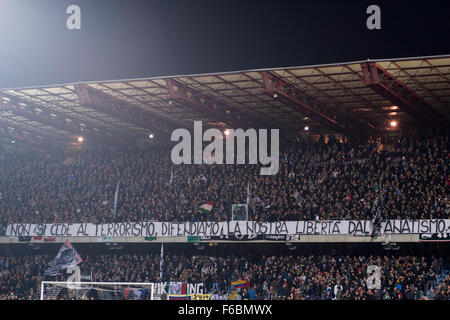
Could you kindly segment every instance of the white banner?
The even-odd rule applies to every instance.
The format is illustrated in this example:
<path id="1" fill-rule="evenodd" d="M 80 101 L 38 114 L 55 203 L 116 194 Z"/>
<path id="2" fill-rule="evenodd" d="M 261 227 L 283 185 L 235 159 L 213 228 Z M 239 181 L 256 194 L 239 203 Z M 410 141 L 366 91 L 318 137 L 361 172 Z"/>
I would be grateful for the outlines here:
<path id="1" fill-rule="evenodd" d="M 158 283 L 154 283 L 155 293 L 160 294 L 203 294 L 204 292 L 204 284 L 202 283 L 193 283 L 173 282 L 162 282 Z M 182 286 L 183 288 L 183 284 L 185 284 L 185 291 L 183 291 Z"/>
<path id="2" fill-rule="evenodd" d="M 330 221 L 289 221 L 267 222 L 241 221 L 219 222 L 148 222 L 126 223 L 94 224 L 90 223 L 36 224 L 8 224 L 6 232 L 6 236 L 12 237 L 17 236 L 77 237 L 157 237 L 200 236 L 218 236 L 225 239 L 229 236 L 260 235 L 345 235 L 370 236 L 372 230 L 370 221 L 354 220 Z M 450 232 L 450 219 L 432 219 L 430 220 L 389 220 L 381 223 L 381 234 L 404 234 L 441 233 Z"/>

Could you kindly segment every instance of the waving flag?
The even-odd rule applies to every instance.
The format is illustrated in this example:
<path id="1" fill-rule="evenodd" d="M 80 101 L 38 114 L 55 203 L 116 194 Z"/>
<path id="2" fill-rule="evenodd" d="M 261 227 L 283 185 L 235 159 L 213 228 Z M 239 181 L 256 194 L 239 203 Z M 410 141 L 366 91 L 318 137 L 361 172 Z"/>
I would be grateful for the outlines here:
<path id="1" fill-rule="evenodd" d="M 213 205 L 213 203 L 212 202 L 209 202 L 205 203 L 199 207 L 199 211 L 203 213 L 210 213 L 212 209 Z"/>
<path id="2" fill-rule="evenodd" d="M 69 268 L 77 265 L 82 262 L 82 259 L 75 248 L 71 244 L 68 239 L 63 245 L 59 251 L 55 259 L 49 263 L 49 268 L 45 271 L 45 275 L 54 276 L 60 274 L 60 270 Z"/>
<path id="3" fill-rule="evenodd" d="M 247 287 L 251 286 L 250 285 L 250 283 L 246 280 L 237 280 L 232 282 L 232 286 L 236 289 Z"/>

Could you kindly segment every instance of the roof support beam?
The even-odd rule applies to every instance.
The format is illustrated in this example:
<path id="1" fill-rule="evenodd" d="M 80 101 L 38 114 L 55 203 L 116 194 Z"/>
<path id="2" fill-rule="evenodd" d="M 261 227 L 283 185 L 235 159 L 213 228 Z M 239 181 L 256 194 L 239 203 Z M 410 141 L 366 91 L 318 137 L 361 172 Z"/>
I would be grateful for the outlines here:
<path id="1" fill-rule="evenodd" d="M 428 59 L 424 59 L 424 60 L 430 67 L 441 75 L 441 77 L 442 77 L 450 83 L 450 79 L 437 68 L 437 67 L 430 63 Z M 438 67 L 442 68 L 449 67 L 448 65 L 441 65 Z"/>
<path id="2" fill-rule="evenodd" d="M 8 138 L 9 139 L 14 140 L 21 141 L 33 146 L 50 150 L 55 150 L 58 143 L 48 143 L 51 142 L 55 142 L 55 140 L 48 136 L 42 137 L 44 139 L 39 139 L 39 136 L 45 136 L 39 132 L 39 133 L 35 130 L 26 130 L 12 124 L 0 121 L 2 124 L 0 127 L 0 135 Z M 7 127 L 14 128 L 14 133 L 7 129 Z M 25 131 L 29 132 L 29 134 L 24 134 Z"/>
<path id="3" fill-rule="evenodd" d="M 442 114 L 405 85 L 375 62 L 365 62 L 361 64 L 363 76 L 363 80 L 366 85 L 382 96 L 390 101 L 394 104 L 398 105 L 400 109 L 419 120 L 424 122 L 431 127 L 440 127 L 446 125 L 442 122 L 445 118 Z"/>
<path id="4" fill-rule="evenodd" d="M 345 86 L 339 81 L 328 75 L 318 68 L 314 68 L 317 72 L 321 73 L 324 77 L 330 81 L 337 87 L 338 87 L 349 94 L 364 101 L 366 105 L 366 106 L 371 107 L 369 103 L 361 96 L 359 96 L 350 89 Z M 376 129 L 377 125 L 371 123 L 369 120 L 365 119 L 363 121 L 362 117 L 358 117 L 357 121 L 361 121 L 365 123 L 370 129 Z M 331 99 L 330 95 L 326 94 L 330 97 Z"/>
<path id="5" fill-rule="evenodd" d="M 146 129 L 155 130 L 166 133 L 171 133 L 173 130 L 163 124 L 169 120 L 160 118 L 159 116 L 129 102 L 124 101 L 98 89 L 96 89 L 84 84 L 77 84 L 73 86 L 80 100 L 80 103 L 89 107 L 95 110 L 109 115 L 118 118 L 123 121 L 127 121 Z"/>
<path id="6" fill-rule="evenodd" d="M 311 97 L 308 97 L 293 85 L 267 71 L 260 72 L 262 77 L 266 93 L 273 97 L 277 94 L 277 98 L 287 102 L 292 108 L 302 113 L 306 113 L 319 119 L 329 124 L 340 132 L 347 135 L 349 134 L 348 128 L 336 119 L 338 118 L 335 114 L 327 115 L 322 111 L 317 110 L 311 103 Z"/>
<path id="7" fill-rule="evenodd" d="M 391 62 L 397 67 L 413 81 L 419 86 L 425 90 L 426 91 L 437 100 L 442 104 L 446 105 L 445 104 L 445 102 L 438 96 L 432 91 L 430 90 L 425 86 L 406 70 L 401 68 L 395 61 Z"/>
<path id="8" fill-rule="evenodd" d="M 121 143 L 120 139 L 114 139 L 100 133 L 96 133 L 93 129 L 91 131 L 92 126 L 77 119 L 69 116 L 67 114 L 54 110 L 52 110 L 46 107 L 20 98 L 15 96 L 5 94 L 0 92 L 0 96 L 9 98 L 9 101 L 3 100 L 3 104 L 0 104 L 0 108 L 11 111 L 12 113 L 27 119 L 33 120 L 47 126 L 79 136 L 81 135 L 89 139 L 95 140 L 107 144 L 114 144 Z"/>
<path id="9" fill-rule="evenodd" d="M 245 121 L 241 115 L 232 115 L 228 107 L 223 103 L 205 96 L 206 95 L 200 93 L 173 79 L 166 79 L 167 86 L 169 90 L 170 99 L 178 102 L 183 105 L 188 105 L 193 110 L 202 115 L 209 117 L 213 116 L 215 121 L 222 122 L 233 126 L 234 127 L 246 128 L 251 126 L 250 122 Z"/>
<path id="10" fill-rule="evenodd" d="M 286 70 L 286 72 L 302 83 L 321 95 L 326 96 L 329 101 L 333 101 L 334 110 L 339 109 L 342 114 L 345 118 L 354 122 L 363 124 L 364 128 L 371 130 L 376 128 L 376 126 L 368 120 L 362 117 L 358 117 L 358 119 L 351 117 L 347 111 L 339 105 L 339 103 L 335 101 L 336 95 L 331 95 L 325 90 L 317 88 L 315 85 L 306 81 L 302 77 L 295 75 L 291 70 Z M 352 91 L 341 84 L 341 82 L 337 82 L 334 78 L 330 77 L 318 68 L 312 68 L 323 75 L 323 77 L 332 82 L 337 86 L 344 90 L 348 92 L 358 99 L 360 98 Z M 335 90 L 334 88 L 327 90 Z"/>
<path id="11" fill-rule="evenodd" d="M 239 114 L 241 120 L 242 119 L 246 121 L 247 125 L 251 124 L 254 128 L 258 127 L 259 128 L 270 128 L 272 124 L 269 124 L 270 120 L 266 119 L 257 119 L 249 116 L 249 112 L 253 115 L 257 115 L 258 111 L 244 103 L 236 100 L 237 95 L 233 95 L 235 96 L 231 96 L 225 97 L 233 101 L 239 105 L 246 105 L 247 108 L 250 109 L 249 111 L 244 113 L 243 111 L 233 107 L 229 106 L 227 107 L 234 113 Z M 229 81 L 225 79 L 219 75 L 216 75 L 216 77 L 225 83 L 225 84 L 234 88 L 234 90 L 240 90 L 246 93 L 246 90 L 237 86 L 234 82 Z M 223 93 L 211 87 L 210 85 L 206 84 L 209 90 L 211 90 L 217 96 L 224 95 Z M 195 82 L 200 85 L 204 85 L 197 80 L 193 76 L 190 80 Z"/>

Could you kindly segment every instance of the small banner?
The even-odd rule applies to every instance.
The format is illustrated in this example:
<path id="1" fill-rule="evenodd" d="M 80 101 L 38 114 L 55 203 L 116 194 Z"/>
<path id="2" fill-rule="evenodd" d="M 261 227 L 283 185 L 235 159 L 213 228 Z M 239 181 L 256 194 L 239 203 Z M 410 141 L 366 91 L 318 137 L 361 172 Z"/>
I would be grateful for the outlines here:
<path id="1" fill-rule="evenodd" d="M 228 300 L 239 300 L 239 296 L 237 291 L 234 292 L 229 294 L 228 296 Z"/>
<path id="2" fill-rule="evenodd" d="M 102 236 L 104 237 L 99 237 L 98 240 L 98 242 L 113 242 L 114 240 L 114 238 L 110 236 Z"/>
<path id="3" fill-rule="evenodd" d="M 149 236 L 148 237 L 144 237 L 144 240 L 149 241 L 154 241 L 158 238 L 157 237 L 153 237 Z"/>
<path id="4" fill-rule="evenodd" d="M 229 300 L 229 295 L 227 294 L 221 294 L 223 295 L 216 294 L 212 294 L 210 300 Z"/>
<path id="5" fill-rule="evenodd" d="M 169 285 L 169 294 L 177 294 L 184 295 L 187 293 L 186 284 L 187 283 L 181 282 L 170 282 Z"/>
<path id="6" fill-rule="evenodd" d="M 200 242 L 200 236 L 188 236 L 187 239 L 188 242 Z"/>
<path id="7" fill-rule="evenodd" d="M 192 294 L 186 295 L 179 295 L 175 294 L 171 294 L 167 296 L 167 300 L 193 300 L 193 296 Z"/>
<path id="8" fill-rule="evenodd" d="M 192 300 L 211 300 L 211 294 L 194 294 L 194 299 Z"/>
<path id="9" fill-rule="evenodd" d="M 420 234 L 419 241 L 422 242 L 450 242 L 450 233 L 435 233 L 431 234 Z"/>

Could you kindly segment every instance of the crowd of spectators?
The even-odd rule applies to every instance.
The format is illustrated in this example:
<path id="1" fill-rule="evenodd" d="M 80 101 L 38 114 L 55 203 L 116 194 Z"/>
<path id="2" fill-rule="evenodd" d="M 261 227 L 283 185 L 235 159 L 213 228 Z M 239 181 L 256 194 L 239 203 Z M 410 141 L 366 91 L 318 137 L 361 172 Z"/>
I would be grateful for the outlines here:
<path id="1" fill-rule="evenodd" d="M 423 219 L 448 218 L 450 213 L 448 190 L 450 183 L 448 167 L 448 132 L 423 134 L 405 134 L 398 136 L 392 144 L 380 144 L 377 138 L 343 141 L 333 137 L 315 139 L 306 135 L 282 143 L 280 151 L 280 170 L 275 176 L 262 176 L 258 173 L 261 165 L 174 165 L 170 159 L 170 148 L 135 152 L 104 152 L 82 151 L 77 154 L 0 154 L 0 224 L 15 223 L 67 223 L 86 222 L 97 223 L 151 221 L 225 221 L 231 219 L 231 205 L 247 203 L 247 185 L 250 191 L 249 220 L 266 221 L 289 220 L 356 219 L 370 219 L 373 202 L 381 176 L 384 196 L 382 219 Z M 200 213 L 197 208 L 205 202 L 213 202 L 213 210 L 210 214 Z M 113 210 L 116 188 L 119 181 L 119 195 L 116 214 Z"/>
<path id="2" fill-rule="evenodd" d="M 160 256 L 156 254 L 91 254 L 83 257 L 84 261 L 79 265 L 83 274 L 92 274 L 95 282 L 157 282 L 168 281 L 204 284 L 204 293 L 221 294 L 233 291 L 231 281 L 245 279 L 251 284 L 248 288 L 240 289 L 239 294 L 241 299 L 249 299 L 249 291 L 254 290 L 256 299 L 267 300 L 416 300 L 422 299 L 450 300 L 450 275 L 440 278 L 446 266 L 446 262 L 441 258 L 414 256 L 366 256 L 312 255 L 308 256 L 294 255 L 255 255 L 221 257 L 205 255 L 187 255 L 169 254 L 164 256 L 163 278 L 160 278 Z M 39 299 L 40 285 L 49 261 L 53 258 L 47 254 L 15 257 L 0 257 L 0 299 Z M 368 276 L 367 267 L 372 265 L 380 266 L 381 278 L 381 289 L 368 289 Z M 63 280 L 68 276 L 62 276 L 44 280 Z"/>

